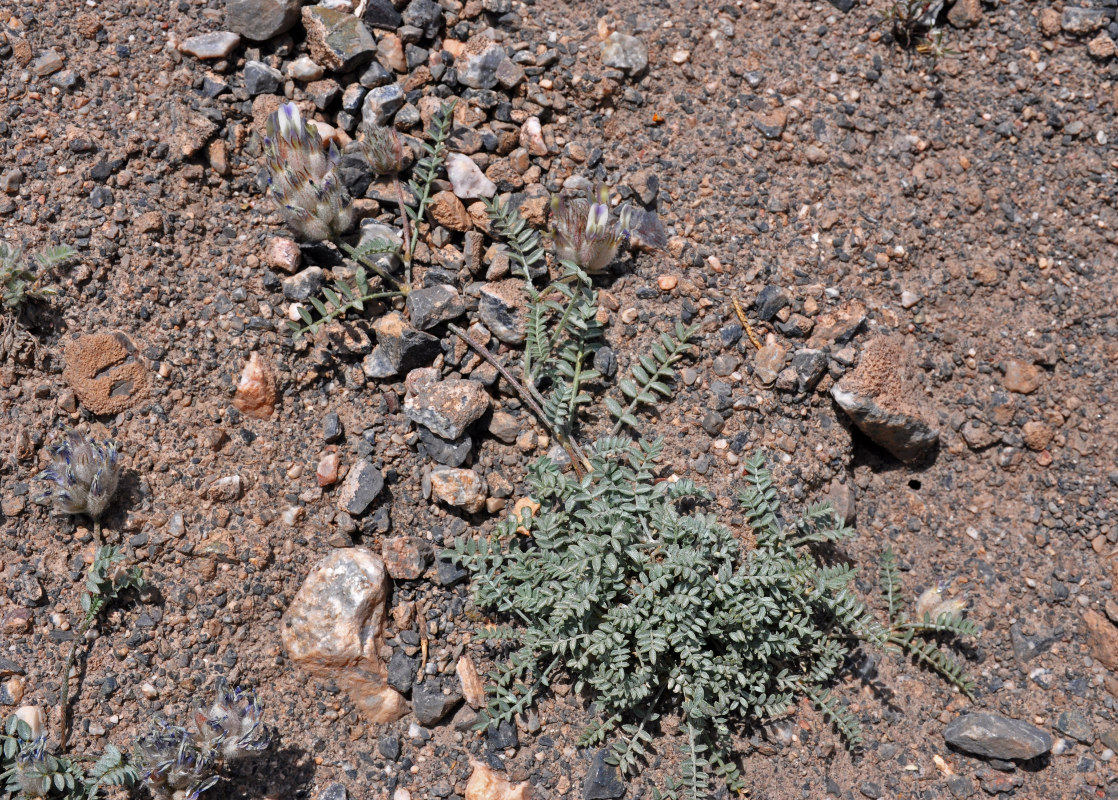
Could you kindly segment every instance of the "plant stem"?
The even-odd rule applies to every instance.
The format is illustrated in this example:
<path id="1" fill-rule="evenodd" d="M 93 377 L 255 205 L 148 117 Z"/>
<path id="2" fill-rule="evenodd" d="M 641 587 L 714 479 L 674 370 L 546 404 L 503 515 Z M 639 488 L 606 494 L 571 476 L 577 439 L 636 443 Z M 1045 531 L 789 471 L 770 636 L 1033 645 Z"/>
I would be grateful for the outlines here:
<path id="1" fill-rule="evenodd" d="M 571 463 L 577 477 L 581 480 L 585 475 L 589 462 L 579 446 L 550 424 L 546 415 L 534 395 L 501 364 L 494 357 L 488 350 L 470 338 L 466 332 L 455 324 L 448 324 L 448 329 L 461 339 L 499 372 L 560 444 L 571 459 Z"/>
<path id="2" fill-rule="evenodd" d="M 93 536 L 95 545 L 100 549 L 101 543 L 101 524 L 99 520 L 95 519 L 93 521 Z"/>
<path id="3" fill-rule="evenodd" d="M 411 266 L 415 244 L 412 240 L 411 226 L 402 189 L 402 185 L 397 174 L 394 174 L 393 179 L 403 226 L 403 238 L 406 249 L 404 254 L 405 268 L 405 277 L 409 290 L 411 282 Z"/>
<path id="4" fill-rule="evenodd" d="M 75 665 L 78 647 L 96 617 L 95 613 L 88 611 L 73 641 L 61 678 L 61 685 L 60 710 L 61 722 L 59 746 L 59 752 L 64 754 L 69 737 L 70 729 L 69 690 L 70 672 Z"/>

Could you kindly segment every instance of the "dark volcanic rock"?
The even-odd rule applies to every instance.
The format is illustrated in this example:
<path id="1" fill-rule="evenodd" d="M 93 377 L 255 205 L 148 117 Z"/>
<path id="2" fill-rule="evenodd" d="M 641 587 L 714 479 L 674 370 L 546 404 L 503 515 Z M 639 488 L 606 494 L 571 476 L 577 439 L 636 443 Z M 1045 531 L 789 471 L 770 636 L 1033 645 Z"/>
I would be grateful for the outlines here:
<path id="1" fill-rule="evenodd" d="M 289 30 L 299 19 L 302 0 L 226 0 L 225 24 L 229 29 L 253 41 L 264 41 Z"/>

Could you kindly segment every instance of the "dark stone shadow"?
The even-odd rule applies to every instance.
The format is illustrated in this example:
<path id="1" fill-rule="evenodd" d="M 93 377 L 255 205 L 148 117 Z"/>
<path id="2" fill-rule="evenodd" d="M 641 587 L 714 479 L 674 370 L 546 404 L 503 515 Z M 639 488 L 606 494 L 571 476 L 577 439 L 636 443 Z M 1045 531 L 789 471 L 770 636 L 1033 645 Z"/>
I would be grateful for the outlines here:
<path id="1" fill-rule="evenodd" d="M 227 766 L 223 779 L 203 796 L 208 800 L 240 800 L 247 798 L 269 797 L 278 800 L 303 800 L 311 796 L 315 767 L 313 759 L 306 751 L 294 746 L 286 746 L 276 738 L 267 750 L 246 757 Z"/>

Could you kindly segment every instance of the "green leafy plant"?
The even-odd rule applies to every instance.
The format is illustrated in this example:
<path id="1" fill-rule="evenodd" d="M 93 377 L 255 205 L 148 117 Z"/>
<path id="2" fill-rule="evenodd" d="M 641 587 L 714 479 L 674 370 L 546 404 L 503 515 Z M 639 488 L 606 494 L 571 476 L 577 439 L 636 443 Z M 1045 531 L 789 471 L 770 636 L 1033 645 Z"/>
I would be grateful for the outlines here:
<path id="1" fill-rule="evenodd" d="M 77 255 L 77 251 L 65 245 L 49 248 L 30 257 L 30 262 L 24 258 L 24 247 L 14 247 L 0 240 L 0 307 L 7 311 L 17 311 L 29 300 L 44 300 L 57 294 L 57 288 L 47 283 L 51 271 Z"/>
<path id="2" fill-rule="evenodd" d="M 499 365 L 495 365 L 569 454 L 577 474 L 584 474 L 588 460 L 572 434 L 580 408 L 593 403 L 593 397 L 585 388 L 603 377 L 593 366 L 594 355 L 602 345 L 602 326 L 598 319 L 598 295 L 589 274 L 573 260 L 559 261 L 559 275 L 542 290 L 536 288 L 535 279 L 548 273 L 540 234 L 529 226 L 515 210 L 496 200 L 487 200 L 486 207 L 493 232 L 505 246 L 512 268 L 522 276 L 528 299 L 525 324 L 525 340 L 520 381 L 511 376 Z M 645 357 L 632 367 L 637 384 L 627 379 L 621 382 L 621 391 L 629 402 L 625 409 L 617 400 L 606 399 L 607 410 L 619 420 L 612 434 L 617 435 L 623 425 L 635 423 L 634 411 L 641 406 L 655 405 L 656 394 L 667 396 L 670 391 L 664 381 L 674 376 L 671 366 L 685 356 L 695 330 L 677 326 L 675 340 L 665 334 L 653 348 L 653 362 Z M 475 345 L 459 327 L 449 327 L 491 363 L 496 363 L 490 353 Z M 600 205 L 605 209 L 605 196 Z"/>
<path id="3" fill-rule="evenodd" d="M 143 586 L 143 579 L 139 567 L 128 570 L 123 567 L 124 555 L 114 546 L 100 546 L 86 576 L 86 590 L 81 597 L 82 619 L 76 631 L 61 677 L 62 688 L 60 701 L 61 717 L 60 750 L 65 751 L 70 731 L 70 714 L 69 693 L 70 673 L 76 662 L 79 645 L 84 641 L 84 635 L 98 619 L 103 611 L 125 591 Z"/>
<path id="4" fill-rule="evenodd" d="M 677 321 L 674 338 L 666 333 L 661 333 L 661 342 L 652 344 L 651 355 L 645 354 L 639 355 L 631 367 L 632 378 L 620 380 L 619 387 L 628 404 L 623 408 L 618 400 L 608 397 L 604 398 L 605 406 L 616 421 L 611 434 L 618 435 L 625 426 L 635 427 L 640 423 L 634 413 L 638 408 L 655 405 L 658 397 L 669 398 L 672 392 L 666 381 L 675 378 L 673 366 L 685 357 L 691 346 L 691 341 L 698 330 L 698 323 L 687 328 Z"/>
<path id="5" fill-rule="evenodd" d="M 657 482 L 652 468 L 662 444 L 607 437 L 590 447 L 590 471 L 582 480 L 570 477 L 545 458 L 529 469 L 528 486 L 541 511 L 505 519 L 491 538 L 459 540 L 452 555 L 472 571 L 475 602 L 523 625 L 478 634 L 516 643 L 507 663 L 491 674 L 494 688 L 482 724 L 499 723 L 526 709 L 562 668 L 575 678 L 575 690 L 590 689 L 603 718 L 584 733 L 582 745 L 594 744 L 612 735 L 614 760 L 629 773 L 647 756 L 651 727 L 665 710 L 679 713 L 686 739 L 680 785 L 669 789 L 667 796 L 705 797 L 711 775 L 721 776 L 734 787 L 741 783 L 730 749 L 733 726 L 788 714 L 797 696 L 806 695 L 854 742 L 860 737 L 857 719 L 829 696 L 828 687 L 858 640 L 884 646 L 889 634 L 850 591 L 853 568 L 820 564 L 808 549 L 811 544 L 840 541 L 852 534 L 825 504 L 810 506 L 801 518 L 782 524 L 772 478 L 758 455 L 746 462 L 747 486 L 739 496 L 754 538 L 749 547 L 712 515 L 690 511 L 709 496 L 689 480 Z"/>
<path id="6" fill-rule="evenodd" d="M 405 278 L 407 284 L 411 285 L 411 266 L 420 233 L 420 228 L 431 200 L 431 190 L 444 166 L 447 154 L 447 144 L 452 126 L 455 101 L 451 101 L 442 105 L 439 111 L 433 115 L 428 131 L 429 140 L 418 143 L 425 153 L 413 169 L 413 176 L 409 183 L 409 188 L 418 200 L 414 209 L 405 205 L 405 214 L 412 220 L 411 237 L 404 252 Z"/>
<path id="7" fill-rule="evenodd" d="M 881 555 L 879 581 L 889 617 L 887 644 L 899 650 L 920 665 L 936 672 L 970 698 L 974 698 L 975 684 L 966 675 L 963 667 L 938 645 L 941 640 L 979 636 L 979 631 L 975 624 L 962 616 L 963 603 L 955 599 L 942 599 L 943 586 L 932 587 L 919 598 L 914 617 L 909 618 L 901 598 L 902 584 L 895 554 L 890 547 Z"/>
<path id="8" fill-rule="evenodd" d="M 45 736 L 35 738 L 29 724 L 13 715 L 8 717 L 0 734 L 0 791 L 19 798 L 65 798 L 69 800 L 91 800 L 97 796 L 101 788 L 107 786 L 131 786 L 138 777 L 136 770 L 125 762 L 123 754 L 111 743 L 99 758 L 57 756 L 47 750 Z M 80 761 L 94 760 L 87 773 L 81 768 Z"/>

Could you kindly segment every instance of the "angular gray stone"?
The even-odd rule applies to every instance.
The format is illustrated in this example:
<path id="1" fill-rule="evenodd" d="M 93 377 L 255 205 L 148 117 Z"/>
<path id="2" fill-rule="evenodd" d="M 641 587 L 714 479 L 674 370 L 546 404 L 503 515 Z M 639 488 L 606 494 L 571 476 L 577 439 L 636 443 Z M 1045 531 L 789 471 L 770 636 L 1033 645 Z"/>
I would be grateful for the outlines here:
<path id="1" fill-rule="evenodd" d="M 367 0 L 366 10 L 363 19 L 367 26 L 390 31 L 395 31 L 403 22 L 401 14 L 395 8 L 390 0 Z"/>
<path id="2" fill-rule="evenodd" d="M 320 267 L 309 267 L 296 274 L 283 280 L 283 293 L 286 299 L 294 301 L 304 301 L 317 294 L 325 282 L 325 273 Z"/>
<path id="3" fill-rule="evenodd" d="M 403 694 L 410 694 L 419 666 L 419 659 L 407 656 L 403 649 L 397 649 L 390 658 L 387 668 L 388 672 L 387 677 L 388 686 Z"/>
<path id="4" fill-rule="evenodd" d="M 389 312 L 376 321 L 373 327 L 378 342 L 373 351 L 363 362 L 362 367 L 366 376 L 372 378 L 384 378 L 424 366 L 434 359 L 441 351 L 439 339 L 426 333 L 417 330 L 406 324 L 400 312 Z"/>
<path id="5" fill-rule="evenodd" d="M 367 90 L 358 84 L 352 84 L 345 89 L 342 98 L 342 106 L 343 110 L 351 114 L 355 114 L 360 112 Z"/>
<path id="6" fill-rule="evenodd" d="M 489 408 L 490 398 L 482 385 L 475 381 L 460 379 L 449 379 L 429 385 L 421 386 L 404 401 L 404 412 L 408 418 L 443 438 L 452 441 L 461 438 L 469 426 L 483 416 Z"/>
<path id="7" fill-rule="evenodd" d="M 613 800 L 624 795 L 626 788 L 625 784 L 620 778 L 616 767 L 608 762 L 610 752 L 609 748 L 602 748 L 596 752 L 589 769 L 584 783 L 583 796 L 584 800 Z"/>
<path id="8" fill-rule="evenodd" d="M 997 714 L 985 712 L 964 714 L 947 725 L 944 730 L 944 737 L 949 744 L 972 755 L 1003 760 L 1028 760 L 1048 752 L 1053 746 L 1052 736 L 1045 731 L 1031 724 Z"/>
<path id="9" fill-rule="evenodd" d="M 290 30 L 299 19 L 302 0 L 226 0 L 225 23 L 229 29 L 253 41 L 264 41 Z"/>
<path id="10" fill-rule="evenodd" d="M 440 464 L 451 467 L 460 467 L 468 460 L 472 450 L 472 438 L 468 436 L 456 441 L 450 441 L 438 436 L 425 427 L 420 427 L 418 431 L 421 445 L 429 457 Z"/>
<path id="11" fill-rule="evenodd" d="M 466 311 L 466 302 L 453 287 L 440 284 L 410 292 L 406 301 L 410 322 L 418 330 L 427 330 L 441 323 L 457 318 Z"/>
<path id="12" fill-rule="evenodd" d="M 466 55 L 465 64 L 459 68 L 458 75 L 459 81 L 470 88 L 479 89 L 493 89 L 498 83 L 497 71 L 502 61 L 507 58 L 507 54 L 503 47 L 496 44 L 492 44 L 479 54 Z"/>
<path id="13" fill-rule="evenodd" d="M 189 37 L 178 44 L 179 51 L 200 59 L 222 59 L 228 57 L 239 44 L 241 39 L 238 34 L 226 31 L 207 33 Z"/>
<path id="14" fill-rule="evenodd" d="M 414 712 L 417 719 L 422 725 L 429 726 L 437 724 L 442 720 L 462 702 L 462 695 L 455 689 L 450 689 L 448 694 L 444 694 L 440 681 L 430 678 L 413 687 L 412 698 Z"/>
<path id="15" fill-rule="evenodd" d="M 1084 713 L 1076 708 L 1060 713 L 1056 725 L 1057 730 L 1083 744 L 1090 745 L 1094 743 L 1095 737 L 1095 732 L 1091 723 Z"/>
<path id="16" fill-rule="evenodd" d="M 522 279 L 516 278 L 493 283 L 489 283 L 482 287 L 478 310 L 479 320 L 502 342 L 509 345 L 517 345 L 523 343 L 526 337 L 525 308 L 527 300 Z"/>
<path id="17" fill-rule="evenodd" d="M 250 96 L 256 96 L 262 94 L 275 94 L 283 83 L 283 76 L 281 72 L 260 61 L 248 61 L 245 66 L 244 73 L 245 87 Z"/>
<path id="18" fill-rule="evenodd" d="M 799 392 L 807 392 L 813 390 L 821 378 L 827 366 L 828 360 L 827 356 L 822 350 L 810 349 L 805 349 L 796 352 L 793 356 L 791 364 L 796 373 Z"/>
<path id="19" fill-rule="evenodd" d="M 759 293 L 755 301 L 755 307 L 760 318 L 764 321 L 771 321 L 781 309 L 790 304 L 791 299 L 787 292 L 778 286 L 767 285 Z"/>
<path id="20" fill-rule="evenodd" d="M 340 509 L 353 516 L 364 514 L 383 489 L 384 483 L 381 473 L 369 461 L 363 460 L 357 463 L 349 472 L 338 494 L 338 504 Z"/>
<path id="21" fill-rule="evenodd" d="M 437 36 L 443 25 L 443 13 L 441 7 L 432 0 L 412 0 L 404 11 L 402 16 L 404 24 L 409 25 L 422 30 L 425 37 L 429 39 Z"/>
<path id="22" fill-rule="evenodd" d="M 641 73 L 648 65 L 648 51 L 644 43 L 636 37 L 617 32 L 613 32 L 601 45 L 601 53 L 602 61 L 605 66 L 622 70 L 631 75 Z"/>
<path id="23" fill-rule="evenodd" d="M 1061 27 L 1067 33 L 1075 35 L 1085 35 L 1105 28 L 1111 20 L 1113 12 L 1103 9 L 1096 9 L 1072 7 L 1064 8 L 1061 20 Z"/>
<path id="24" fill-rule="evenodd" d="M 376 41 L 361 20 L 348 13 L 319 6 L 307 6 L 302 9 L 303 22 L 307 32 L 307 41 L 311 56 L 315 62 L 329 69 L 340 72 L 349 71 L 370 60 L 376 52 Z"/>
<path id="25" fill-rule="evenodd" d="M 362 109 L 362 118 L 367 124 L 384 126 L 391 122 L 393 116 L 404 104 L 406 100 L 405 94 L 401 85 L 396 83 L 370 88 L 364 99 Z"/>
<path id="26" fill-rule="evenodd" d="M 901 340 L 879 335 L 867 343 L 857 368 L 832 387 L 831 394 L 836 402 L 868 437 L 902 461 L 910 462 L 918 461 L 938 443 L 938 432 L 924 420 L 910 374 L 910 369 Z"/>

